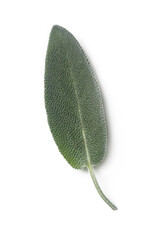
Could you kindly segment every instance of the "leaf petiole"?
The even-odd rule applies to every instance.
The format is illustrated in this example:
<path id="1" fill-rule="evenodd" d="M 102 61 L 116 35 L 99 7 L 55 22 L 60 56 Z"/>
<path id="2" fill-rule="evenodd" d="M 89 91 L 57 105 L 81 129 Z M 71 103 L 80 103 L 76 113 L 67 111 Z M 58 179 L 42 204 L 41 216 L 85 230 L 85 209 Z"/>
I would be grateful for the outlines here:
<path id="1" fill-rule="evenodd" d="M 87 167 L 89 171 L 94 184 L 98 192 L 101 197 L 113 210 L 117 210 L 117 207 L 105 196 L 100 187 L 98 183 L 95 175 L 94 172 L 93 168 L 91 164 L 88 164 Z"/>

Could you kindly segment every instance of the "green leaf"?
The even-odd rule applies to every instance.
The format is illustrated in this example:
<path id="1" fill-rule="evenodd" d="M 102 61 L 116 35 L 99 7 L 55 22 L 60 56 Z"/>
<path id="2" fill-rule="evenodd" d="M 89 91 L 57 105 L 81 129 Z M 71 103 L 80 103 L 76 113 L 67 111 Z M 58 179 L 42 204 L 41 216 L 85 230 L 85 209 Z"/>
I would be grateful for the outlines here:
<path id="1" fill-rule="evenodd" d="M 73 35 L 65 29 L 57 25 L 52 28 L 49 41 L 46 58 L 45 73 L 45 103 L 50 129 L 56 143 L 61 153 L 71 166 L 77 169 L 81 169 L 87 167 L 90 173 L 96 188 L 100 195 L 113 209 L 117 209 L 104 195 L 98 184 L 93 171 L 93 167 L 99 164 L 103 160 L 106 149 L 106 124 L 104 110 L 101 93 L 91 65 L 80 45 Z"/>

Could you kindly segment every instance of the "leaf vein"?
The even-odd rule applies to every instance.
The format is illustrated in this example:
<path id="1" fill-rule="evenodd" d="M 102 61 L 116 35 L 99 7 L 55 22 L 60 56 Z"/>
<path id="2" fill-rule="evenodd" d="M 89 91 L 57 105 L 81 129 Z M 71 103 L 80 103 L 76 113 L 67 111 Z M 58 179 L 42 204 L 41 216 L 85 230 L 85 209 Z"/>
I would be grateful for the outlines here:
<path id="1" fill-rule="evenodd" d="M 69 66 L 70 75 L 72 80 L 75 93 L 77 102 L 78 109 L 78 113 L 80 121 L 80 123 L 82 130 L 81 129 L 83 138 L 86 154 L 86 158 L 87 158 L 88 165 L 91 165 L 90 157 L 88 148 L 87 143 L 86 135 L 84 127 L 83 122 L 82 116 L 81 109 L 80 105 L 77 91 L 76 86 L 74 80 L 74 78 L 73 73 L 71 68 Z M 67 53 L 66 56 L 67 58 Z"/>

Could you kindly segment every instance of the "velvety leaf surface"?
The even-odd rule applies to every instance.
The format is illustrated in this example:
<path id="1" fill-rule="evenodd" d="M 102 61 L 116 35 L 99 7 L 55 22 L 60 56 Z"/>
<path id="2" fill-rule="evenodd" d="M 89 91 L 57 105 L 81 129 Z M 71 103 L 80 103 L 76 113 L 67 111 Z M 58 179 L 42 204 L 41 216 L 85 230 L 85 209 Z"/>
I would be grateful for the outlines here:
<path id="1" fill-rule="evenodd" d="M 96 165 L 103 159 L 106 147 L 106 126 L 101 94 L 91 66 L 84 52 L 74 36 L 65 29 L 59 26 L 54 26 L 51 31 L 46 58 L 45 77 L 45 102 L 49 125 L 53 136 L 60 151 L 68 162 L 70 163 L 72 167 L 79 169 L 89 164 Z"/>

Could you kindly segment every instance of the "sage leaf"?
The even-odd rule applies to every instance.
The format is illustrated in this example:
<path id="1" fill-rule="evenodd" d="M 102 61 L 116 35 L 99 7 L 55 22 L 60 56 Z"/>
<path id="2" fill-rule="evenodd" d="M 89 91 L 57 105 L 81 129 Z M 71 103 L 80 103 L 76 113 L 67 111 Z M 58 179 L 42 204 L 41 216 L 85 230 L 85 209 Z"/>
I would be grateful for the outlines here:
<path id="1" fill-rule="evenodd" d="M 50 35 L 46 57 L 45 68 L 45 104 L 48 120 L 49 127 L 60 152 L 72 167 L 76 169 L 88 168 L 94 184 L 98 192 L 102 198 L 111 208 L 115 210 L 117 209 L 106 197 L 100 188 L 95 176 L 93 169 L 93 167 L 99 164 L 103 160 L 106 149 L 106 140 L 107 136 L 106 132 L 106 123 L 100 88 L 99 87 L 89 60 L 78 42 L 72 34 L 62 27 L 55 25 L 52 29 Z"/>

